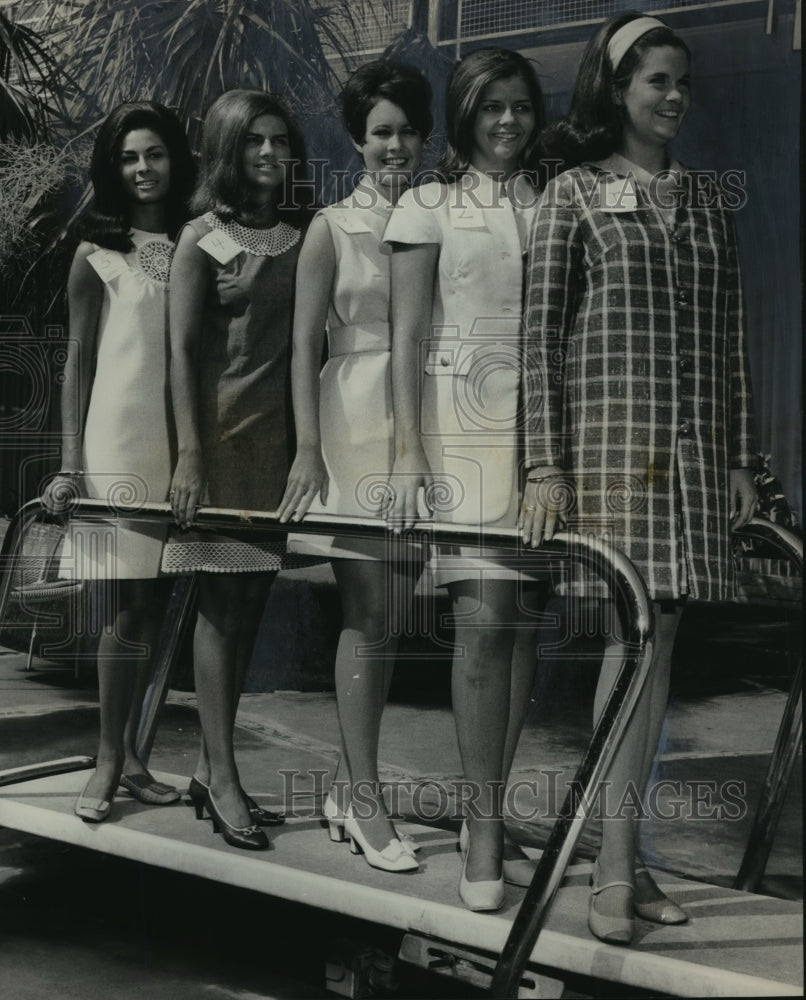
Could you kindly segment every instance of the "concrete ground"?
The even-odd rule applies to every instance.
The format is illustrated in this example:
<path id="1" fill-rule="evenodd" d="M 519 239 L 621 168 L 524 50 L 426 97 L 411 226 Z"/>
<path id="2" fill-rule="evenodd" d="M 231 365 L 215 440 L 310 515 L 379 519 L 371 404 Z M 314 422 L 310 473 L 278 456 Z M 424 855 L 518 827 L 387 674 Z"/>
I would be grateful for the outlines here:
<path id="1" fill-rule="evenodd" d="M 249 893 L 6 830 L 0 830 L 0 994 L 16 1000 L 68 1000 L 99 997 L 164 1000 L 252 1000 L 324 996 L 327 955 L 351 948 L 347 941 L 367 941 L 394 953 L 398 944 L 373 928 Z M 642 823 L 642 844 L 647 859 L 657 867 L 728 886 L 737 870 L 786 695 L 786 658 L 770 657 L 758 646 L 755 656 L 705 654 L 712 668 L 706 673 L 691 662 L 683 635 L 657 772 L 656 815 Z M 247 692 L 242 699 L 237 732 L 237 750 L 245 786 L 265 801 L 308 812 L 317 804 L 337 758 L 338 727 L 332 691 Z M 455 829 L 454 781 L 462 774 L 448 700 L 445 665 L 429 676 L 422 663 L 399 666 L 384 722 L 380 754 L 383 778 L 399 791 L 400 812 Z M 70 670 L 38 659 L 29 673 L 22 653 L 0 652 L 0 768 L 94 752 L 98 698 L 88 671 L 77 682 Z M 540 845 L 548 831 L 552 796 L 574 769 L 588 736 L 592 681 L 566 662 L 554 661 L 541 669 L 512 777 L 520 790 L 514 803 L 525 817 L 511 822 L 511 830 L 526 843 Z M 151 757 L 154 768 L 190 777 L 200 736 L 193 692 L 174 690 L 169 697 Z M 797 765 L 761 891 L 802 899 L 801 771 Z M 472 989 L 403 968 L 398 997 L 470 997 Z M 589 858 L 596 849 L 593 823 L 578 851 Z M 565 995 L 590 995 L 584 982 Z"/>

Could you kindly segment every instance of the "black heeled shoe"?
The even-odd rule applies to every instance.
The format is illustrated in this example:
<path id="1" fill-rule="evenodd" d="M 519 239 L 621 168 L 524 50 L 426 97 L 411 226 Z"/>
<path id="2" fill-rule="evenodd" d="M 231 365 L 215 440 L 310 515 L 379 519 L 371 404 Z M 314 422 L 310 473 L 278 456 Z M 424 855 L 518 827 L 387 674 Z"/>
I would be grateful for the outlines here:
<path id="1" fill-rule="evenodd" d="M 200 821 L 203 817 L 203 812 L 207 799 L 209 787 L 205 785 L 194 776 L 191 779 L 187 794 L 190 800 L 190 805 L 195 809 L 196 819 Z"/>
<path id="2" fill-rule="evenodd" d="M 271 826 L 282 825 L 285 821 L 285 814 L 264 809 L 260 806 L 247 794 L 243 792 L 244 797 L 251 816 L 255 824 L 259 826 Z M 191 806 L 195 809 L 197 819 L 202 819 L 209 788 L 194 776 L 191 779 L 188 791 Z"/>
<path id="3" fill-rule="evenodd" d="M 270 842 L 265 833 L 256 825 L 242 828 L 234 827 L 225 820 L 216 806 L 211 792 L 208 788 L 205 806 L 212 820 L 213 829 L 214 833 L 221 833 L 225 842 L 234 847 L 249 850 L 265 850 L 270 848 Z"/>
<path id="4" fill-rule="evenodd" d="M 285 814 L 281 812 L 265 809 L 257 804 L 255 800 L 245 792 L 242 792 L 251 816 L 256 825 L 261 826 L 275 826 L 285 824 Z"/>

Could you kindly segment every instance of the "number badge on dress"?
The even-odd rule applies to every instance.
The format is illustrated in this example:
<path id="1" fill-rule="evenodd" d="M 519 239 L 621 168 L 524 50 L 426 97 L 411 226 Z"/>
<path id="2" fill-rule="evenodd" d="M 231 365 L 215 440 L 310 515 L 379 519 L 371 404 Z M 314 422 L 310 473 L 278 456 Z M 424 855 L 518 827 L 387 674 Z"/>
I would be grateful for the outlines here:
<path id="1" fill-rule="evenodd" d="M 104 283 L 109 283 L 127 270 L 127 264 L 124 258 L 119 252 L 106 249 L 100 249 L 87 256 L 87 260 L 94 269 Z"/>
<path id="2" fill-rule="evenodd" d="M 199 240 L 197 245 L 219 263 L 225 265 L 239 255 L 244 250 L 228 235 L 218 230 L 212 230 Z"/>

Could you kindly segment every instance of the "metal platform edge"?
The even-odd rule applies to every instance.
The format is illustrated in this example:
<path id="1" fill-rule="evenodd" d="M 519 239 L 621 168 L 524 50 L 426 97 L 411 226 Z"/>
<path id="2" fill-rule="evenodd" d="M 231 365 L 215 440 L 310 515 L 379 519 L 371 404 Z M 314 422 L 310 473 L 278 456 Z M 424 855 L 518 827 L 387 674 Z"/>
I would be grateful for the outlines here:
<path id="1" fill-rule="evenodd" d="M 503 914 L 474 914 L 460 906 L 437 902 L 311 872 L 270 860 L 268 855 L 256 857 L 223 844 L 207 847 L 127 827 L 121 823 L 86 824 L 72 815 L 10 798 L 11 793 L 31 794 L 41 778 L 5 789 L 0 794 L 0 826 L 166 869 L 211 880 L 412 933 L 456 943 L 485 953 L 500 953 L 508 937 L 516 908 Z M 803 996 L 803 987 L 657 954 L 613 946 L 544 928 L 528 962 L 558 971 L 613 981 L 637 988 L 667 991 L 670 981 L 675 984 L 675 995 L 694 997 L 727 996 Z M 154 772 L 159 779 L 181 786 L 187 779 L 181 776 Z"/>

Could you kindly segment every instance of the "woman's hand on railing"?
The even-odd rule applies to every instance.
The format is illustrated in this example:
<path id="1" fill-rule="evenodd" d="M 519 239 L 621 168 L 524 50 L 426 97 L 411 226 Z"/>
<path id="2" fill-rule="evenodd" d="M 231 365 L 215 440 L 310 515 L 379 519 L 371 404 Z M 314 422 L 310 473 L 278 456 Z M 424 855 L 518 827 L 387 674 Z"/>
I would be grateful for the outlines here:
<path id="1" fill-rule="evenodd" d="M 745 468 L 731 469 L 729 473 L 730 507 L 731 530 L 735 531 L 743 527 L 751 520 L 758 506 L 758 497 L 752 471 Z"/>
<path id="2" fill-rule="evenodd" d="M 84 473 L 75 471 L 61 471 L 52 478 L 43 491 L 41 498 L 42 505 L 48 514 L 55 515 L 62 515 L 68 512 L 75 499 L 86 496 L 86 490 L 84 484 Z"/>
<path id="3" fill-rule="evenodd" d="M 304 517 L 317 495 L 323 505 L 327 502 L 329 487 L 329 479 L 319 446 L 299 449 L 290 470 L 285 491 L 277 512 L 281 522 L 298 521 Z"/>
<path id="4" fill-rule="evenodd" d="M 176 522 L 181 528 L 186 529 L 191 526 L 196 508 L 199 506 L 205 482 L 205 477 L 201 458 L 195 454 L 189 455 L 185 454 L 179 457 L 176 468 L 173 475 L 169 494 L 169 498 Z"/>
<path id="5" fill-rule="evenodd" d="M 427 487 L 431 479 L 428 463 L 421 445 L 411 448 L 402 456 L 396 457 L 389 478 L 388 494 L 382 512 L 389 528 L 397 534 L 412 527 L 418 518 L 418 495 L 421 487 Z"/>
<path id="6" fill-rule="evenodd" d="M 524 543 L 536 548 L 544 541 L 551 541 L 555 533 L 563 528 L 572 499 L 572 489 L 560 468 L 556 466 L 532 470 L 527 475 L 518 523 L 518 527 Z"/>

